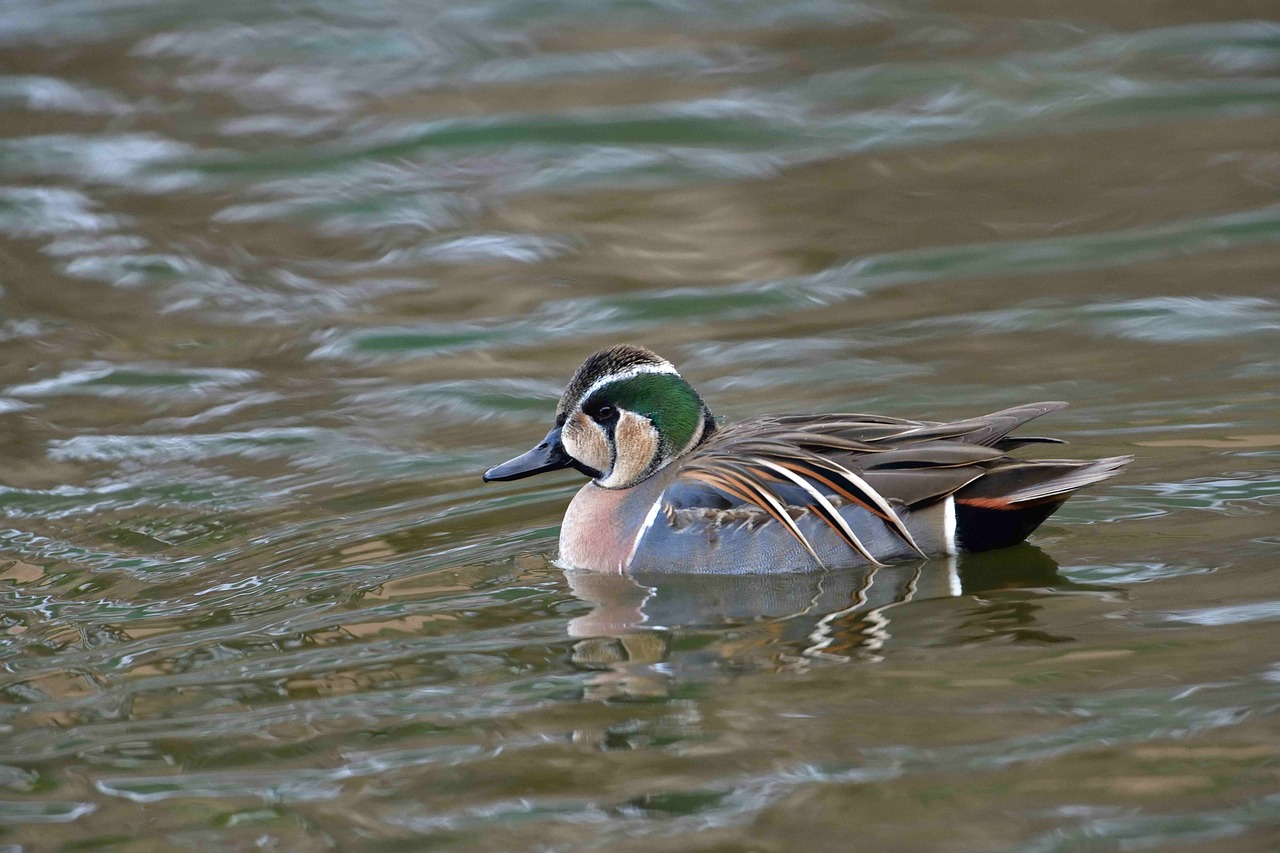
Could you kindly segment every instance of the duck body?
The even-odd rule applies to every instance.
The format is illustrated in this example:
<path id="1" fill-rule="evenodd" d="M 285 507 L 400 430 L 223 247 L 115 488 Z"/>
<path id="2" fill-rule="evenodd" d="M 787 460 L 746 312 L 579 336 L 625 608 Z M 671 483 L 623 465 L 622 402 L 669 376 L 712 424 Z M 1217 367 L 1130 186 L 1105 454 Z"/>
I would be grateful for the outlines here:
<path id="1" fill-rule="evenodd" d="M 1057 444 L 1057 439 L 1008 435 L 1030 419 L 1066 406 L 1059 402 L 1033 403 L 962 421 L 944 423 L 855 414 L 767 415 L 725 426 L 717 424 L 702 400 L 668 362 L 644 348 L 625 345 L 601 351 L 588 358 L 564 392 L 553 431 L 533 450 L 485 473 L 485 480 L 506 480 L 571 466 L 593 478 L 572 499 L 560 533 L 560 562 L 567 567 L 607 572 L 664 572 L 744 574 L 792 572 L 881 563 L 1009 546 L 1021 541 L 1078 490 L 1114 475 L 1130 458 L 1026 460 L 1008 454 L 1026 444 Z"/>

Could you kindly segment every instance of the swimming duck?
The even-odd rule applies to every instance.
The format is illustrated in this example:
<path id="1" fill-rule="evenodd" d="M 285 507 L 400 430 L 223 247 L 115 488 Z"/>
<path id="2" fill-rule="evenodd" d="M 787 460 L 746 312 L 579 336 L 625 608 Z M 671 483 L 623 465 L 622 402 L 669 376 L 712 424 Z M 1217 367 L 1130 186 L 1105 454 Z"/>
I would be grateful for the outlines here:
<path id="1" fill-rule="evenodd" d="M 669 361 L 641 346 L 619 345 L 592 353 L 575 373 L 559 400 L 554 427 L 534 449 L 484 472 L 484 481 L 513 480 L 570 467 L 592 478 L 569 503 L 560 534 L 560 561 L 565 567 L 610 572 L 647 571 L 742 573 L 790 572 L 871 564 L 1004 547 L 1021 542 L 1076 491 L 1115 475 L 1132 458 L 1024 460 L 1006 454 L 1023 445 L 1063 442 L 1045 437 L 1009 437 L 1010 431 L 1035 418 L 1066 406 L 1061 402 L 1032 403 L 949 424 L 852 413 L 763 415 L 733 424 L 718 424 L 704 400 Z"/>

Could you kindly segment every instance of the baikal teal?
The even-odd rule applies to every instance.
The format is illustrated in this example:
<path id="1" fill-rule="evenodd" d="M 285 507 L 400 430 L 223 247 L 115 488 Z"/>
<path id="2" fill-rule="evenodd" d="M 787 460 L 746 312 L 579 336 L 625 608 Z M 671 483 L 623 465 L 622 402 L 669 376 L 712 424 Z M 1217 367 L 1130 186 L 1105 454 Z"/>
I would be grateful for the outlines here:
<path id="1" fill-rule="evenodd" d="M 560 398 L 555 427 L 535 449 L 485 472 L 484 480 L 511 480 L 571 467 L 593 478 L 573 497 L 560 532 L 560 560 L 567 567 L 607 572 L 654 571 L 729 573 L 791 572 L 869 564 L 1006 547 L 1022 541 L 1078 490 L 1113 476 L 1132 458 L 1125 455 L 1091 461 L 1014 458 L 1008 452 L 1028 444 L 1058 444 L 1055 438 L 1010 435 L 1026 422 L 1067 405 L 1060 402 L 1031 403 L 956 422 L 942 423 L 855 414 L 764 415 L 731 425 L 718 425 L 705 402 L 668 361 L 643 347 L 620 345 L 594 353 L 581 366 Z"/>

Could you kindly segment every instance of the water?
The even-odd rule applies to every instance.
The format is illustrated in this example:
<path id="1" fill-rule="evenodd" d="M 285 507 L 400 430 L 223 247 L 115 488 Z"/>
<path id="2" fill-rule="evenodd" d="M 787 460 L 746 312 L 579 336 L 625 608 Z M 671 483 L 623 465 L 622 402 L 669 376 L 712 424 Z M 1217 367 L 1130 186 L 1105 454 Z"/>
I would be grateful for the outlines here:
<path id="1" fill-rule="evenodd" d="M 380 849 L 796 849 L 962 850 L 1271 849 L 1280 830 L 1277 534 L 1280 352 L 1280 30 L 1270 3 L 1128 4 L 642 2 L 151 2 L 0 3 L 0 844 L 13 848 Z M 1074 500 L 1023 547 L 961 559 L 804 577 L 618 579 L 564 572 L 552 564 L 558 522 L 577 482 L 569 474 L 484 486 L 478 474 L 544 435 L 560 385 L 595 346 L 641 342 L 674 359 L 723 416 L 838 409 L 953 419 L 1041 398 L 1073 402 L 1042 430 L 1071 440 L 1073 456 L 1137 455 L 1123 477 Z"/>

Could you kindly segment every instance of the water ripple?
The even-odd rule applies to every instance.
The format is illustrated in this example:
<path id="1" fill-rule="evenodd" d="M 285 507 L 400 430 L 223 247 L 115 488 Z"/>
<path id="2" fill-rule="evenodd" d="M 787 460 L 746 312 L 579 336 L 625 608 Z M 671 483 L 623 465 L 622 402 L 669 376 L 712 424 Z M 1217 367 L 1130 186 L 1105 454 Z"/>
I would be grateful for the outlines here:
<path id="1" fill-rule="evenodd" d="M 1224 7 L 1008 9 L 984 0 L 945 9 L 837 0 L 480 0 L 470 3 L 54 0 L 5 6 L 0 39 L 0 459 L 0 819 L 6 844 L 35 849 L 168 842 L 203 849 L 416 846 L 516 849 L 691 844 L 786 847 L 807 832 L 883 847 L 992 846 L 1032 850 L 1254 840 L 1275 824 L 1273 730 L 1280 680 L 1266 632 L 1274 627 L 1275 412 L 1280 89 L 1280 25 Z M 1072 500 L 1025 548 L 791 584 L 589 583 L 549 563 L 576 475 L 485 486 L 478 473 L 546 429 L 562 381 L 590 348 L 625 339 L 654 346 L 734 414 L 845 408 L 955 418 L 1031 399 L 1071 399 L 1058 425 L 1079 458 L 1137 453 L 1123 480 Z"/>
<path id="2" fill-rule="evenodd" d="M 261 377 L 256 371 L 237 369 L 190 368 L 169 365 L 128 365 L 97 363 L 77 367 L 52 378 L 10 387 L 5 392 L 16 397 L 42 397 L 73 394 L 112 396 L 138 396 L 147 397 L 191 394 L 207 395 L 216 389 L 234 387 L 254 382 Z"/>
<path id="3" fill-rule="evenodd" d="M 32 187 L 0 187 L 0 231 L 14 237 L 27 237 L 53 235 L 94 233 L 115 230 L 125 221 L 121 217 L 94 212 L 97 204 L 85 194 L 72 189 Z"/>

